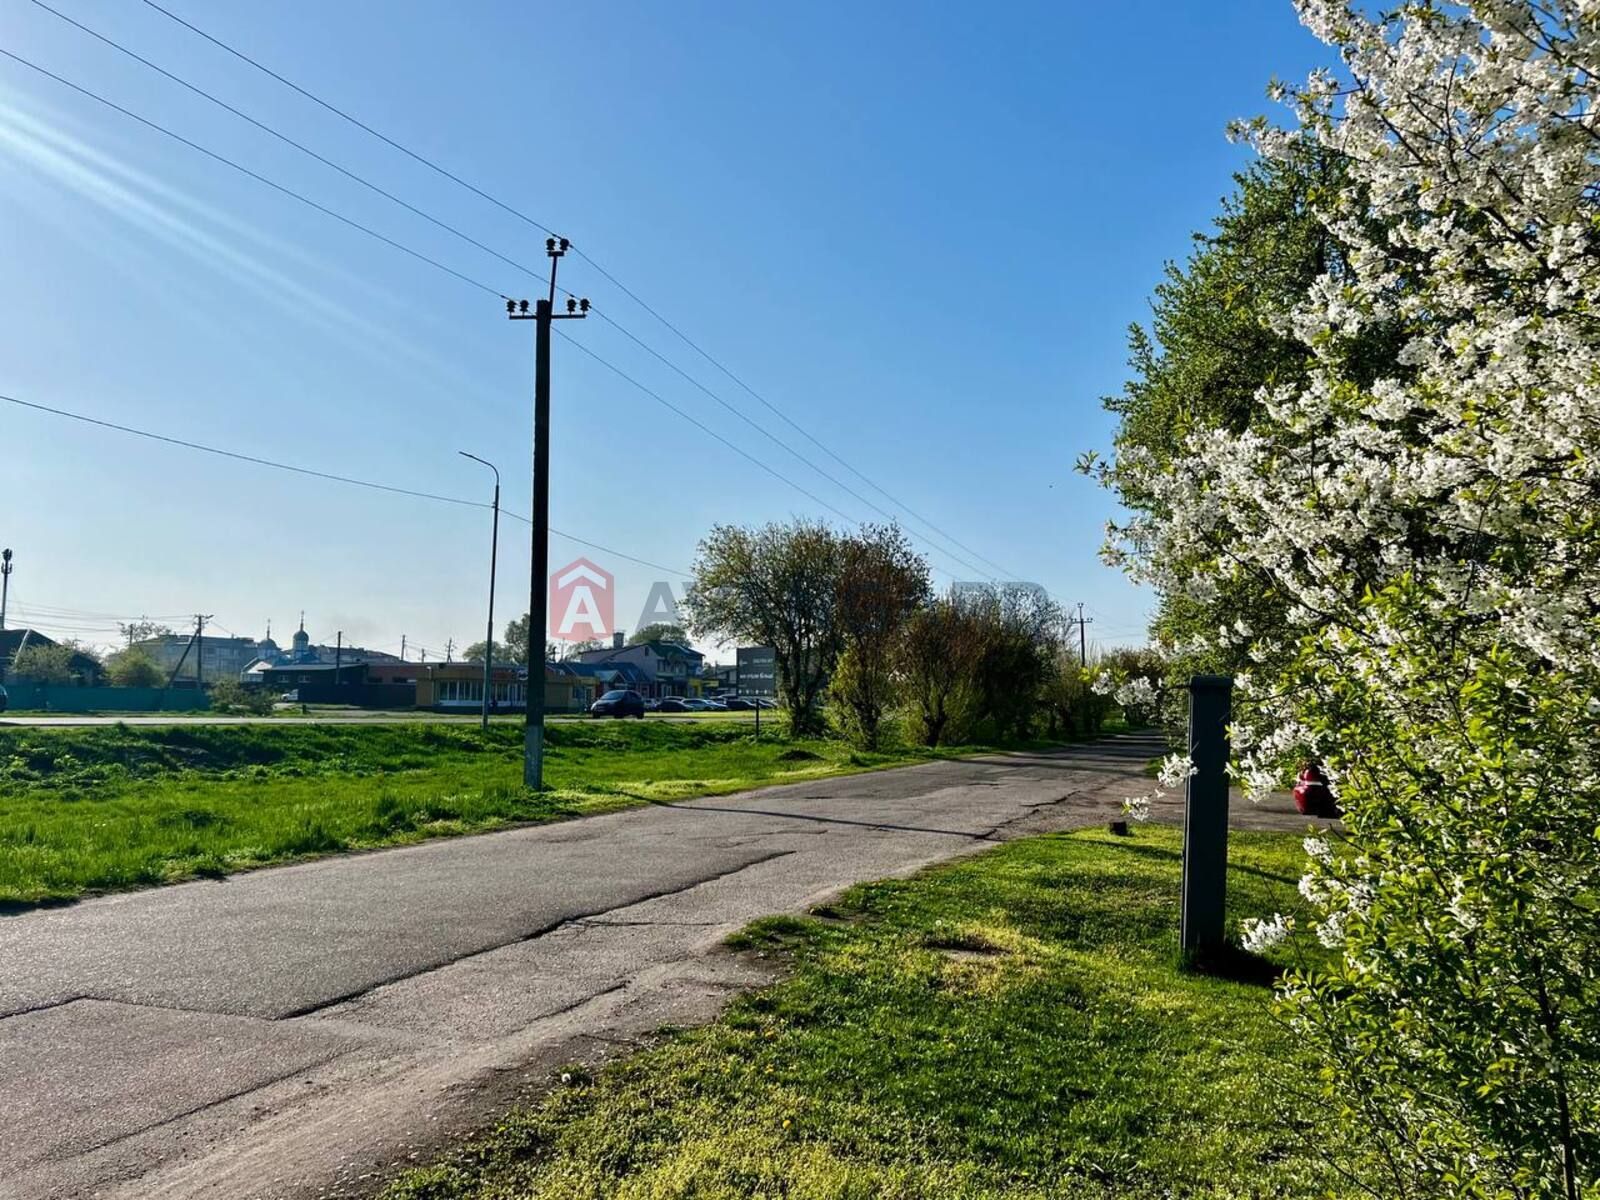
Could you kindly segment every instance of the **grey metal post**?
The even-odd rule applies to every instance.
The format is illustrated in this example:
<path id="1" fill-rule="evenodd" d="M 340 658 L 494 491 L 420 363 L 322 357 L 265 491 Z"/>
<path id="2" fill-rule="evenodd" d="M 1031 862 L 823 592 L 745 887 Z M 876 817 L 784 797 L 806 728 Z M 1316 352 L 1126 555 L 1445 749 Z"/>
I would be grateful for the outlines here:
<path id="1" fill-rule="evenodd" d="M 493 513 L 491 547 L 491 563 L 489 587 L 486 648 L 484 658 L 484 670 L 481 726 L 486 731 L 489 725 L 489 716 L 492 705 L 491 698 L 494 633 L 494 622 L 493 618 L 498 536 L 498 520 L 500 508 L 500 477 L 497 468 L 486 460 L 465 451 L 457 451 L 463 456 L 490 468 L 495 478 L 492 507 Z"/>
<path id="2" fill-rule="evenodd" d="M 1218 947 L 1224 940 L 1228 824 L 1227 729 L 1231 713 L 1231 677 L 1199 674 L 1190 680 L 1189 754 L 1196 771 L 1187 781 L 1182 872 L 1180 946 L 1185 954 Z"/>

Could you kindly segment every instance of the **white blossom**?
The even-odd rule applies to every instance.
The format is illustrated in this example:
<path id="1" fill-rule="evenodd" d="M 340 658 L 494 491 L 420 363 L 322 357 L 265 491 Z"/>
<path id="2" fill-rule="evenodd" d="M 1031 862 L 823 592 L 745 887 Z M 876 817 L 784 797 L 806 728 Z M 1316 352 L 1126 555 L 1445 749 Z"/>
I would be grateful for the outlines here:
<path id="1" fill-rule="evenodd" d="M 1241 943 L 1246 950 L 1255 953 L 1261 953 L 1278 945 L 1288 938 L 1295 926 L 1294 917 L 1281 914 L 1276 914 L 1269 918 L 1247 918 L 1241 924 Z"/>

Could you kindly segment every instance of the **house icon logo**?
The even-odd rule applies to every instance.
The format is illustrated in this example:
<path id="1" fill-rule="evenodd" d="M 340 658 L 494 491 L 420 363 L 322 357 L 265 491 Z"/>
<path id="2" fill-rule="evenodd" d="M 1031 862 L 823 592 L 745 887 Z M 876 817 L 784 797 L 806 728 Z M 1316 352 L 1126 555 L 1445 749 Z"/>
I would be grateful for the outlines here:
<path id="1" fill-rule="evenodd" d="M 585 558 L 580 558 L 554 572 L 549 577 L 549 612 L 552 624 L 551 638 L 571 642 L 608 638 L 614 626 L 614 580 L 611 574 Z"/>

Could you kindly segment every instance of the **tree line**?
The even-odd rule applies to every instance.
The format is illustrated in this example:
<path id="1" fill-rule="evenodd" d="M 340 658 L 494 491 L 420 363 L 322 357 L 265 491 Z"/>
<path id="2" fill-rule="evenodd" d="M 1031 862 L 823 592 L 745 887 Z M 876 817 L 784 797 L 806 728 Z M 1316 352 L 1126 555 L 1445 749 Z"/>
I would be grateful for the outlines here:
<path id="1" fill-rule="evenodd" d="M 904 736 L 929 747 L 978 740 L 997 741 L 1098 732 L 1113 703 L 1091 686 L 1096 670 L 1081 664 L 1063 612 L 1042 590 L 1023 584 L 1001 584 L 934 593 L 927 563 L 896 525 L 863 526 L 858 532 L 842 532 L 820 521 L 798 519 L 753 528 L 720 524 L 700 544 L 684 605 L 690 631 L 709 640 L 770 646 L 775 654 L 779 687 L 794 736 L 818 736 L 833 727 L 864 749 L 876 749 L 894 725 Z M 1137 655 L 1127 656 L 1123 670 L 1138 670 Z"/>

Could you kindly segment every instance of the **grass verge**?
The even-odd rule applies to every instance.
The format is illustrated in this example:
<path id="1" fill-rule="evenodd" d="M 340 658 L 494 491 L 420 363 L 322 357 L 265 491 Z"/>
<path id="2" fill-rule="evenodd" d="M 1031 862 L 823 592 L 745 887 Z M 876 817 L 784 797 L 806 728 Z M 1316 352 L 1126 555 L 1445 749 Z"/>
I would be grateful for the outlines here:
<path id="1" fill-rule="evenodd" d="M 386 1200 L 564 1200 L 768 1197 L 901 1200 L 1332 1196 L 1339 1185 L 1274 1103 L 1295 1056 L 1290 1036 L 1271 1016 L 1263 961 L 1233 980 L 1180 971 L 1175 948 L 1180 839 L 1176 831 L 1141 827 L 1131 839 L 1093 832 L 1028 839 L 917 877 L 856 888 L 820 919 L 769 918 L 739 935 L 739 945 L 788 957 L 792 974 L 776 987 L 735 1001 L 718 1023 L 678 1035 L 591 1078 L 575 1067 L 569 1081 L 444 1162 L 407 1173 L 386 1192 Z M 1303 852 L 1295 836 L 1235 833 L 1228 909 L 1232 920 L 1294 907 Z"/>
<path id="2" fill-rule="evenodd" d="M 743 723 L 646 721 L 554 724 L 547 729 L 546 792 L 532 794 L 521 786 L 521 726 L 453 724 L 166 726 L 0 729 L 0 905 L 13 909 L 97 891 L 155 885 L 328 853 L 400 844 L 500 827 L 911 763 L 979 749 L 932 752 L 907 747 L 866 755 L 836 741 L 757 740 Z"/>

